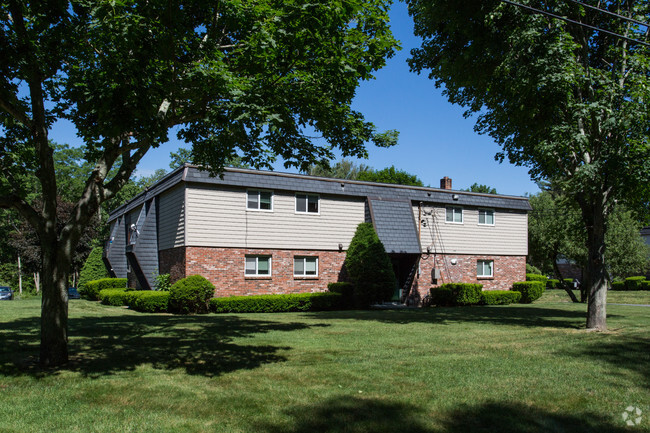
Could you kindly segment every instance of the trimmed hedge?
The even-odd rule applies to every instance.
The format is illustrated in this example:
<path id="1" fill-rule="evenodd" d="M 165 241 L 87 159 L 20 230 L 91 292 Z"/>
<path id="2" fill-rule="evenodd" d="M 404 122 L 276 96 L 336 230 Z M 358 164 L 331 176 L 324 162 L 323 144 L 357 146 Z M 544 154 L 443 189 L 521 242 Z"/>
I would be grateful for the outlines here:
<path id="1" fill-rule="evenodd" d="M 643 290 L 650 291 L 650 280 L 645 280 L 647 281 L 642 281 L 640 285 L 640 289 L 638 290 Z"/>
<path id="2" fill-rule="evenodd" d="M 623 281 L 613 281 L 611 284 L 611 290 L 620 291 L 624 291 L 625 289 L 625 282 Z"/>
<path id="3" fill-rule="evenodd" d="M 632 276 L 634 277 L 629 277 L 625 279 L 625 290 L 631 291 L 642 290 L 643 290 L 642 286 L 642 282 L 646 280 L 644 276 Z"/>
<path id="4" fill-rule="evenodd" d="M 79 292 L 82 298 L 90 300 L 99 300 L 99 292 L 106 289 L 126 289 L 127 282 L 127 278 L 106 278 L 87 282 L 86 282 L 84 286 L 79 288 Z"/>
<path id="5" fill-rule="evenodd" d="M 238 296 L 219 298 L 214 298 L 210 300 L 210 311 L 218 313 L 269 313 L 280 312 L 332 310 L 338 308 L 341 302 L 342 295 L 339 293 L 332 293 L 325 292 L 321 293 L 310 293 L 290 294 L 272 295 Z"/>
<path id="6" fill-rule="evenodd" d="M 341 294 L 340 303 L 341 308 L 352 308 L 354 303 L 354 284 L 350 282 L 337 282 L 335 283 L 329 283 L 327 287 L 328 287 L 329 292 Z"/>
<path id="7" fill-rule="evenodd" d="M 544 293 L 545 287 L 540 281 L 526 281 L 524 282 L 517 282 L 513 283 L 513 290 L 521 293 L 520 303 L 531 303 L 538 299 Z"/>
<path id="8" fill-rule="evenodd" d="M 539 281 L 546 285 L 548 281 L 548 279 L 545 275 L 531 273 L 527 273 L 526 276 L 526 281 Z"/>
<path id="9" fill-rule="evenodd" d="M 146 290 L 144 291 L 132 291 L 124 292 L 124 302 L 132 309 L 141 312 L 153 313 L 166 312 L 168 309 L 168 305 L 170 293 L 165 291 L 156 291 Z"/>
<path id="10" fill-rule="evenodd" d="M 117 306 L 122 306 L 127 304 L 125 302 L 126 298 L 126 293 L 127 293 L 125 289 L 104 289 L 99 292 L 98 298 L 102 304 L 106 305 Z"/>
<path id="11" fill-rule="evenodd" d="M 548 280 L 546 284 L 546 289 L 561 289 L 560 283 L 559 279 L 548 279 Z"/>
<path id="12" fill-rule="evenodd" d="M 505 305 L 519 302 L 521 298 L 522 294 L 519 292 L 512 290 L 509 291 L 505 290 L 492 290 L 488 291 L 483 291 L 481 294 L 481 299 L 480 303 L 484 305 Z"/>
<path id="13" fill-rule="evenodd" d="M 482 286 L 481 284 L 459 283 L 447 283 L 430 290 L 431 302 L 432 305 L 445 306 L 471 305 L 478 304 L 481 300 Z"/>
<path id="14" fill-rule="evenodd" d="M 181 279 L 172 285 L 169 291 L 169 311 L 175 313 L 184 314 L 203 313 L 207 313 L 209 309 L 209 301 L 214 295 L 215 288 L 213 284 L 204 277 L 200 275 L 194 275 Z"/>

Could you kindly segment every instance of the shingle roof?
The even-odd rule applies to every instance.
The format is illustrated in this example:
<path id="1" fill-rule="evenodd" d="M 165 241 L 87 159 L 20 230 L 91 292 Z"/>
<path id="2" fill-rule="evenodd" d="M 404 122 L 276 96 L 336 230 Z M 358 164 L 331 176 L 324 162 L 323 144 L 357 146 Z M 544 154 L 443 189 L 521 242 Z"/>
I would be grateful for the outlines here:
<path id="1" fill-rule="evenodd" d="M 410 201 L 392 201 L 376 199 L 370 199 L 369 202 L 371 212 L 376 231 L 385 248 L 388 253 L 402 253 L 419 254 L 421 250 L 411 204 Z"/>
<path id="2" fill-rule="evenodd" d="M 312 192 L 322 194 L 363 197 L 380 200 L 407 201 L 414 201 L 426 203 L 451 204 L 462 206 L 483 207 L 525 211 L 532 210 L 527 198 L 510 196 L 485 194 L 425 187 L 416 187 L 310 176 L 305 175 L 243 169 L 226 168 L 222 177 L 211 177 L 208 172 L 191 165 L 187 165 L 174 171 L 131 201 L 111 212 L 109 221 L 138 206 L 145 201 L 182 181 L 196 183 L 271 189 L 278 190 Z"/>

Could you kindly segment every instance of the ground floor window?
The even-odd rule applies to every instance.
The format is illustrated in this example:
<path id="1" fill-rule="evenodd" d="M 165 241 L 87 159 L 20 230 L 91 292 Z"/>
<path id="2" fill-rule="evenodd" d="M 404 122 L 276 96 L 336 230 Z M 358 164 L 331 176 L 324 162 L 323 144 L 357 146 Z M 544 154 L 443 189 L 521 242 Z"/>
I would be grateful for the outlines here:
<path id="1" fill-rule="evenodd" d="M 294 257 L 294 276 L 318 276 L 318 257 Z"/>
<path id="2" fill-rule="evenodd" d="M 493 277 L 493 261 L 491 260 L 478 260 L 477 263 L 477 276 L 480 277 Z"/>
<path id="3" fill-rule="evenodd" d="M 271 276 L 271 256 L 245 256 L 245 276 Z"/>

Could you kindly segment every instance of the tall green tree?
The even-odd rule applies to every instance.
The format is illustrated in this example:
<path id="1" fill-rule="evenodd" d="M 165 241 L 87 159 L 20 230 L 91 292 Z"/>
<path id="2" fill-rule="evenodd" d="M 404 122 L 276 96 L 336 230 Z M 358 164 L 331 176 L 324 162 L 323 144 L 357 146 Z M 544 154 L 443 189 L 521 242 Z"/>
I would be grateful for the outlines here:
<path id="1" fill-rule="evenodd" d="M 468 189 L 460 190 L 465 191 L 480 193 L 493 194 L 497 194 L 497 190 L 493 187 L 489 187 L 489 186 L 483 184 L 473 183 Z"/>
<path id="2" fill-rule="evenodd" d="M 15 208 L 36 230 L 41 246 L 43 277 L 40 362 L 47 367 L 67 363 L 67 283 L 73 252 L 84 230 L 103 202 L 114 197 L 128 181 L 146 151 L 167 141 L 170 128 L 178 128 L 178 136 L 191 144 L 195 160 L 217 174 L 228 159 L 240 153 L 244 162 L 255 167 L 268 167 L 280 155 L 288 166 L 306 167 L 318 161 L 332 158 L 336 148 L 345 156 L 366 157 L 365 143 L 369 141 L 381 146 L 394 144 L 394 134 L 380 133 L 350 106 L 360 80 L 369 80 L 398 46 L 388 27 L 389 0 L 330 1 L 306 2 L 296 0 L 274 1 L 206 0 L 92 1 L 43 0 L 37 1 L 7 0 L 0 7 L 0 208 Z M 75 201 L 69 218 L 60 225 L 57 218 L 58 188 L 52 147 L 47 138 L 56 119 L 69 121 L 83 140 L 84 159 L 94 166 Z M 33 208 L 20 181 L 25 171 L 37 176 L 43 208 Z M 328 143 L 311 141 L 314 129 Z"/>
<path id="3" fill-rule="evenodd" d="M 353 161 L 349 159 L 344 158 L 334 164 L 333 166 L 328 163 L 326 164 L 315 164 L 309 167 L 306 173 L 313 176 L 317 176 L 352 180 L 356 180 L 361 172 L 371 171 L 372 168 L 363 164 L 357 164 Z"/>
<path id="4" fill-rule="evenodd" d="M 379 170 L 370 170 L 358 172 L 357 180 L 385 183 L 416 186 L 423 186 L 422 182 L 418 177 L 403 170 L 397 169 L 393 166 Z"/>
<path id="5" fill-rule="evenodd" d="M 606 329 L 607 266 L 605 261 L 607 221 L 615 201 L 647 207 L 650 177 L 649 123 L 650 119 L 650 64 L 648 47 L 592 28 L 603 29 L 633 39 L 649 40 L 647 29 L 637 24 L 586 7 L 579 2 L 522 0 L 523 4 L 550 12 L 593 27 L 589 28 L 538 14 L 498 0 L 408 0 L 409 13 L 414 17 L 416 35 L 423 39 L 421 47 L 412 51 L 410 66 L 415 72 L 426 72 L 452 103 L 465 106 L 467 116 L 477 114 L 476 131 L 491 135 L 504 150 L 496 156 L 500 160 L 507 158 L 514 164 L 529 167 L 533 180 L 549 179 L 578 205 L 585 230 L 588 255 L 586 283 L 589 289 L 587 329 Z M 612 13 L 649 21 L 650 3 L 646 1 L 604 2 L 585 0 L 584 4 L 605 9 Z"/>

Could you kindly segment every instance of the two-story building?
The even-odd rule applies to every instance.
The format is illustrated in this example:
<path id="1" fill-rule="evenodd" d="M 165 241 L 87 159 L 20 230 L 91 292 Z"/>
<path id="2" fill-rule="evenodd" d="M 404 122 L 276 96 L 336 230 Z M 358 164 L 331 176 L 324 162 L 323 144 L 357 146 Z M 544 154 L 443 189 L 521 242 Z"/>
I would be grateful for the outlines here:
<path id="1" fill-rule="evenodd" d="M 513 282 L 524 280 L 527 249 L 527 214 L 530 208 L 527 198 L 453 191 L 450 178 L 442 178 L 440 188 L 417 187 L 325 178 L 294 174 L 227 168 L 221 177 L 213 177 L 193 166 L 187 165 L 176 170 L 135 198 L 112 212 L 109 219 L 111 237 L 105 248 L 104 260 L 115 277 L 127 277 L 132 286 L 152 288 L 157 274 L 169 273 L 173 281 L 194 274 L 204 275 L 216 286 L 215 296 L 326 291 L 328 283 L 345 279 L 344 262 L 347 249 L 359 222 L 372 222 L 392 260 L 398 281 L 395 298 L 418 304 L 431 287 L 448 282 L 480 282 L 486 290 L 509 289 Z"/>

